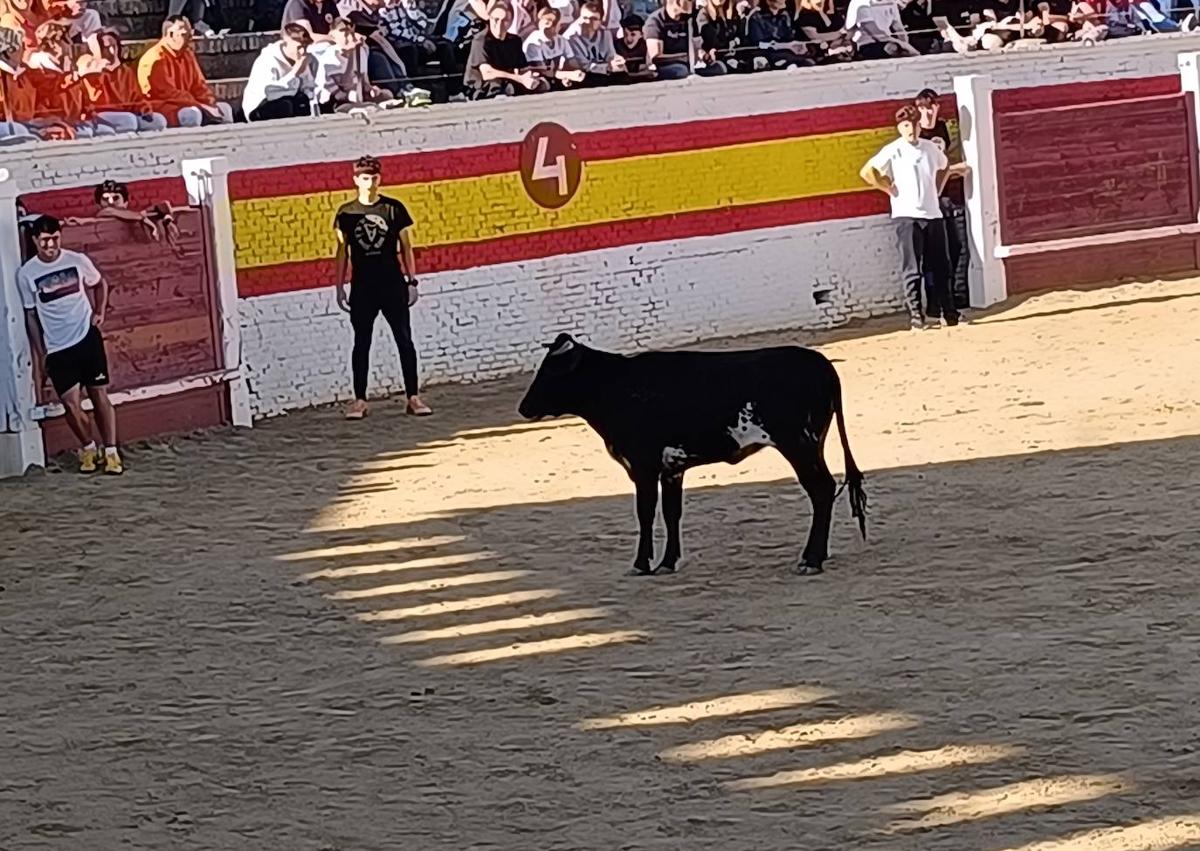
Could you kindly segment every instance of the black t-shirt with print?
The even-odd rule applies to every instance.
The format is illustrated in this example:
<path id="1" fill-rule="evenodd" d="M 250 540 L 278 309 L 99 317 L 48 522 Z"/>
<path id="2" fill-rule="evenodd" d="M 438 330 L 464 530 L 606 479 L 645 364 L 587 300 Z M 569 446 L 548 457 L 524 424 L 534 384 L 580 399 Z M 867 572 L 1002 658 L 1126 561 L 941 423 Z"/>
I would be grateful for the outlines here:
<path id="1" fill-rule="evenodd" d="M 689 41 L 687 16 L 676 19 L 670 17 L 664 8 L 660 8 L 648 17 L 643 28 L 644 39 L 657 39 L 662 41 L 662 55 L 655 60 L 655 65 L 686 64 L 687 60 Z"/>
<path id="2" fill-rule="evenodd" d="M 936 145 L 950 158 L 950 152 L 952 142 L 947 123 L 943 119 L 938 119 L 932 128 L 919 127 L 919 137 L 931 141 Z M 963 187 L 961 179 L 952 178 L 947 181 L 942 193 L 943 197 L 961 205 L 963 201 Z"/>
<path id="3" fill-rule="evenodd" d="M 366 205 L 356 199 L 341 205 L 335 216 L 335 226 L 343 235 L 351 262 L 351 283 L 359 287 L 384 287 L 400 283 L 402 271 L 397 253 L 400 232 L 414 223 L 403 202 L 381 195 L 374 204 Z"/>
<path id="4" fill-rule="evenodd" d="M 947 124 L 944 120 L 938 119 L 932 128 L 919 127 L 919 134 L 920 138 L 927 139 L 937 144 L 937 140 L 941 140 L 940 147 L 943 153 L 949 156 L 951 143 L 951 139 Z"/>

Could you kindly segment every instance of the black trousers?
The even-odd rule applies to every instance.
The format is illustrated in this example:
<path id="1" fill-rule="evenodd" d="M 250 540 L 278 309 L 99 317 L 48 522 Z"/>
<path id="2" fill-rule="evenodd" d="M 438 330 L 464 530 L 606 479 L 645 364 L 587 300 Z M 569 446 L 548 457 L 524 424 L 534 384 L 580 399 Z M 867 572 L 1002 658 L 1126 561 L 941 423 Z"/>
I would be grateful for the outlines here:
<path id="1" fill-rule="evenodd" d="M 945 219 L 922 219 L 899 217 L 894 220 L 901 259 L 905 306 L 911 322 L 917 325 L 923 321 L 922 294 L 925 271 L 930 275 L 933 294 L 928 307 L 949 321 L 954 321 L 959 317 L 950 286 L 950 274 Z"/>
<path id="2" fill-rule="evenodd" d="M 356 290 L 352 283 L 350 295 L 350 319 L 354 334 L 352 357 L 352 370 L 355 399 L 366 400 L 371 345 L 376 319 L 381 313 L 393 332 L 399 354 L 406 395 L 410 396 L 418 394 L 417 353 L 413 342 L 408 301 L 407 284 L 403 281 L 383 288 L 375 289 L 363 288 Z"/>
<path id="3" fill-rule="evenodd" d="M 969 285 L 968 281 L 970 256 L 966 212 L 965 207 L 956 201 L 944 196 L 940 200 L 940 204 L 946 226 L 950 273 L 950 287 L 955 306 L 960 310 L 970 306 Z M 932 275 L 927 268 L 924 273 L 926 300 L 926 315 L 930 317 L 939 317 L 941 313 L 934 290 Z"/>
<path id="4" fill-rule="evenodd" d="M 305 116 L 310 115 L 310 102 L 307 96 L 301 92 L 293 96 L 264 101 L 246 116 L 249 122 Z"/>

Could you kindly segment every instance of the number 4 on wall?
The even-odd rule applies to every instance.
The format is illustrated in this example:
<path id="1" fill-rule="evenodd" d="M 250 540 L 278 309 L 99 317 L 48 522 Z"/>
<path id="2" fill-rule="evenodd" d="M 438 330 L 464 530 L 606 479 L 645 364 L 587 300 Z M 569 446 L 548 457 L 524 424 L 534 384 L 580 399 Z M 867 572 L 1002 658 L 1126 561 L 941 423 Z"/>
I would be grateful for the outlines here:
<path id="1" fill-rule="evenodd" d="M 520 155 L 520 171 L 525 190 L 529 197 L 540 206 L 551 209 L 563 207 L 578 191 L 582 175 L 582 163 L 574 140 L 569 132 L 561 126 L 550 122 L 543 122 L 531 129 L 522 141 Z"/>
<path id="2" fill-rule="evenodd" d="M 559 154 L 555 157 L 553 165 L 546 163 L 546 155 L 550 140 L 547 136 L 539 136 L 537 140 L 537 146 L 532 175 L 533 180 L 557 179 L 557 191 L 560 196 L 566 196 L 568 192 L 568 179 L 565 154 Z"/>

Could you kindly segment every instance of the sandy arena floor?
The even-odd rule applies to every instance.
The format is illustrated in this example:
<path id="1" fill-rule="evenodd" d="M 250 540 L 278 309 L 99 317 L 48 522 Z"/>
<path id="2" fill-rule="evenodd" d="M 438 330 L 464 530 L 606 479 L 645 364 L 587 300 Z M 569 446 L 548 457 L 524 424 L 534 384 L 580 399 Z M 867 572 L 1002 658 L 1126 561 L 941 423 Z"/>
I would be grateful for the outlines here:
<path id="1" fill-rule="evenodd" d="M 0 849 L 114 849 L 571 849 L 919 849 L 1055 851 L 1200 848 L 1200 564 L 1200 282 L 1193 280 L 1044 295 L 988 314 L 969 327 L 910 336 L 890 320 L 818 338 L 803 331 L 770 339 L 819 344 L 844 374 L 850 438 L 871 495 L 871 540 L 859 541 L 843 494 L 836 509 L 830 571 L 815 580 L 791 576 L 808 524 L 808 505 L 779 456 L 764 452 L 742 465 L 692 472 L 685 505 L 685 565 L 675 578 L 626 578 L 635 540 L 632 488 L 593 434 L 575 420 L 518 425 L 514 407 L 528 379 L 429 392 L 437 417 L 413 421 L 392 401 L 354 425 L 329 408 L 285 417 L 252 429 L 133 449 L 120 481 L 60 473 L 0 484 Z"/>

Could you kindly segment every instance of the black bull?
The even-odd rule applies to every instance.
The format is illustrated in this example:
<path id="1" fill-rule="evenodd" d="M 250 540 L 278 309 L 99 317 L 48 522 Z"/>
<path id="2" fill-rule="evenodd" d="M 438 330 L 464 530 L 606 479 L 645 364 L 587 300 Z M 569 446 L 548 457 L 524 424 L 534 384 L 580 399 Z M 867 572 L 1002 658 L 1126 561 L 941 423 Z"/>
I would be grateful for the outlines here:
<path id="1" fill-rule="evenodd" d="M 561 333 L 551 345 L 518 410 L 526 420 L 574 414 L 582 418 L 604 441 L 610 455 L 623 466 L 634 483 L 640 533 L 633 573 L 673 573 L 681 554 L 679 525 L 682 509 L 684 472 L 691 467 L 721 462 L 735 464 L 766 446 L 773 446 L 789 461 L 813 505 L 812 523 L 797 574 L 819 574 L 826 558 L 833 505 L 838 491 L 823 456 L 824 442 L 833 417 L 838 419 L 851 511 L 866 538 L 866 500 L 862 475 L 851 455 L 843 416 L 840 379 L 832 363 L 823 355 L 806 347 L 790 346 L 726 352 L 652 352 L 627 356 L 596 350 Z M 668 541 L 661 561 L 652 572 L 653 532 L 660 483 Z"/>

